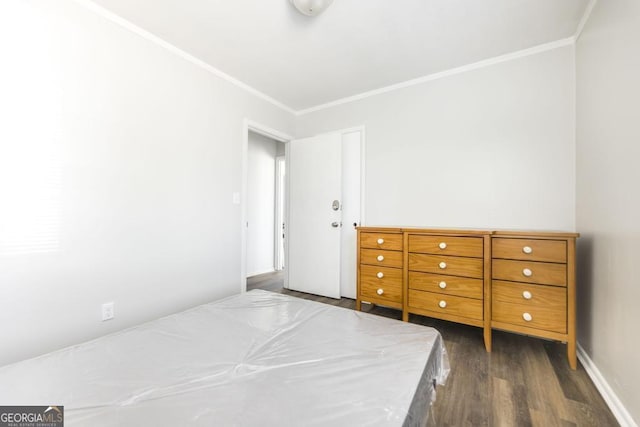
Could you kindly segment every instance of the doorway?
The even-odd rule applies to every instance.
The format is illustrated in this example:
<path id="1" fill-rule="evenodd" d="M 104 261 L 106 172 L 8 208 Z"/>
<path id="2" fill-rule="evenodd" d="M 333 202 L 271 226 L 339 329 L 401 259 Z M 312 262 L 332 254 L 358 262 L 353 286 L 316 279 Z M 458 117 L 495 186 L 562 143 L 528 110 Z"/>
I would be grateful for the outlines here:
<path id="1" fill-rule="evenodd" d="M 286 194 L 286 158 L 283 154 L 276 157 L 276 165 L 275 176 L 276 180 L 275 195 L 275 246 L 275 271 L 283 271 L 285 267 L 285 235 L 286 231 L 285 224 Z M 284 143 L 283 148 L 284 151 Z"/>
<path id="2" fill-rule="evenodd" d="M 321 134 L 291 141 L 287 144 L 288 203 L 287 242 L 288 253 L 287 266 L 288 289 L 335 298 L 345 297 L 356 298 L 356 226 L 362 224 L 363 216 L 364 128 L 357 128 Z"/>
<path id="3" fill-rule="evenodd" d="M 285 172 L 284 157 L 285 150 L 284 143 L 250 130 L 248 134 L 247 169 L 247 215 L 246 228 L 247 244 L 246 251 L 247 255 L 246 264 L 247 278 L 284 269 L 284 240 L 283 236 L 285 191 L 284 184 L 284 176 Z"/>
<path id="4" fill-rule="evenodd" d="M 249 171 L 248 152 L 250 132 L 276 141 L 285 148 L 284 159 L 279 151 L 275 165 L 275 202 L 273 228 L 273 265 L 271 271 L 283 268 L 284 288 L 291 289 L 290 280 L 292 263 L 290 254 L 303 252 L 318 257 L 305 267 L 297 269 L 305 272 L 307 278 L 313 278 L 314 271 L 318 270 L 317 262 L 327 258 L 328 253 L 340 255 L 338 257 L 332 256 L 333 261 L 332 269 L 338 272 L 333 281 L 338 287 L 334 297 L 356 298 L 356 235 L 354 226 L 364 223 L 364 161 L 365 137 L 364 126 L 341 130 L 304 139 L 323 138 L 328 135 L 336 136 L 342 143 L 338 149 L 341 159 L 338 167 L 340 178 L 338 203 L 329 202 L 330 207 L 338 206 L 338 212 L 332 212 L 337 216 L 329 222 L 323 221 L 324 225 L 331 224 L 331 230 L 339 232 L 336 246 L 325 253 L 310 235 L 302 238 L 302 245 L 297 246 L 298 250 L 291 250 L 292 222 L 291 214 L 298 209 L 291 206 L 291 186 L 299 183 L 292 176 L 291 148 L 297 140 L 278 131 L 245 119 L 243 124 L 244 138 L 242 158 L 241 229 L 240 292 L 247 291 L 247 273 L 258 275 L 261 271 L 255 268 L 248 269 L 248 237 L 250 231 L 248 190 L 249 186 Z M 303 216 L 302 226 L 296 227 L 304 236 L 308 225 Z M 319 162 L 319 157 L 311 157 L 311 161 L 302 164 L 310 164 Z M 306 283 L 305 277 L 297 276 L 296 283 Z M 314 191 L 305 191 L 303 186 L 303 200 Z M 343 174 L 350 177 L 342 182 Z M 294 262 L 294 268 L 301 265 Z M 330 151 L 325 148 L 321 153 Z M 300 161 L 293 164 L 300 166 Z"/>
<path id="5" fill-rule="evenodd" d="M 235 204 L 239 204 L 241 212 L 240 219 L 240 292 L 244 292 L 247 290 L 249 233 L 249 197 L 248 193 L 249 183 L 249 141 L 250 133 L 275 141 L 280 144 L 278 147 L 286 147 L 286 143 L 293 139 L 289 135 L 245 118 L 242 127 L 243 142 L 242 147 L 242 181 L 240 191 L 233 194 L 233 200 Z M 275 221 L 271 221 L 271 232 L 273 236 L 271 249 L 274 259 L 271 270 L 275 269 L 276 245 Z M 284 220 L 286 224 L 286 182 L 283 196 L 285 200 L 285 207 Z M 251 274 L 259 273 L 257 268 L 253 268 Z M 280 151 L 276 150 L 276 157 L 283 155 Z M 273 192 L 276 189 L 274 176 L 273 187 Z M 281 258 L 287 259 L 286 252 Z M 276 217 L 274 206 L 273 216 Z"/>

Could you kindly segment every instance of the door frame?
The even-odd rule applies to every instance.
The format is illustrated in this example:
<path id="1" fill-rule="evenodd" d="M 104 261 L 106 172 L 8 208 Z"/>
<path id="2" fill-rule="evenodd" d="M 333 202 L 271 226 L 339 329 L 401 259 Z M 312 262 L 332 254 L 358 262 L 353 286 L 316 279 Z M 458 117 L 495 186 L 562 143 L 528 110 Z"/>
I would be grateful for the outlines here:
<path id="1" fill-rule="evenodd" d="M 240 227 L 241 231 L 240 266 L 240 293 L 246 292 L 247 284 L 247 223 L 248 213 L 247 209 L 248 201 L 248 147 L 249 131 L 253 132 L 267 137 L 276 141 L 285 143 L 285 150 L 287 149 L 286 144 L 294 138 L 285 133 L 246 118 L 244 118 L 242 125 L 242 152 L 241 156 L 242 170 L 242 177 L 240 197 L 241 204 Z M 285 199 L 285 224 L 287 220 L 288 207 L 286 197 Z M 286 243 L 285 245 L 285 271 L 287 262 Z"/>
<path id="2" fill-rule="evenodd" d="M 275 209 L 274 238 L 274 271 L 282 271 L 286 266 L 284 248 L 285 249 L 283 232 L 285 231 L 282 225 L 286 224 L 285 220 L 287 211 L 286 206 L 287 185 L 286 176 L 286 154 L 281 155 L 277 155 L 275 159 L 276 164 L 275 169 L 276 186 L 275 191 L 275 201 L 276 205 Z M 283 184 L 279 183 L 284 172 Z"/>
<path id="3" fill-rule="evenodd" d="M 366 167 L 366 133 L 365 124 L 351 127 L 344 128 L 303 136 L 296 137 L 295 139 L 299 139 L 321 135 L 329 133 L 340 133 L 342 134 L 359 131 L 361 133 L 360 156 L 360 207 L 361 205 L 360 214 L 360 225 L 365 225 L 365 209 Z"/>
<path id="4" fill-rule="evenodd" d="M 338 133 L 342 135 L 349 133 L 356 132 L 360 132 L 360 207 L 359 226 L 366 225 L 365 204 L 366 174 L 366 135 L 365 124 L 357 126 L 333 130 L 306 135 L 297 136 L 295 139 L 301 139 L 330 134 Z M 285 238 L 285 268 L 284 287 L 288 289 L 288 282 L 289 280 L 287 267 L 288 257 L 288 248 L 287 239 Z M 286 166 L 290 171 L 289 162 L 289 143 L 285 145 L 286 154 Z M 286 194 L 287 199 L 285 203 L 287 211 L 290 209 L 288 200 L 289 194 Z M 287 189 L 289 185 L 290 174 L 287 174 Z M 350 222 L 349 224 L 343 224 L 343 226 L 351 226 Z M 286 233 L 286 238 L 290 235 Z M 287 219 L 289 213 L 287 212 Z"/>
<path id="5" fill-rule="evenodd" d="M 288 134 L 244 117 L 242 125 L 242 177 L 240 197 L 241 203 L 240 227 L 241 231 L 240 266 L 240 293 L 246 292 L 247 284 L 247 274 L 246 270 L 247 258 L 247 204 L 248 174 L 248 146 L 249 130 L 285 144 L 285 168 L 289 170 L 289 147 L 288 142 L 294 139 L 300 139 L 330 133 L 338 133 L 361 132 L 360 169 L 360 225 L 366 225 L 365 206 L 366 170 L 366 132 L 365 125 L 361 125 L 333 130 L 294 138 Z M 289 205 L 289 197 L 288 193 L 289 181 L 289 173 L 285 178 L 285 201 L 284 222 L 288 225 Z M 285 232 L 285 250 L 284 287 L 288 289 L 288 272 L 287 268 L 288 260 L 288 233 Z"/>

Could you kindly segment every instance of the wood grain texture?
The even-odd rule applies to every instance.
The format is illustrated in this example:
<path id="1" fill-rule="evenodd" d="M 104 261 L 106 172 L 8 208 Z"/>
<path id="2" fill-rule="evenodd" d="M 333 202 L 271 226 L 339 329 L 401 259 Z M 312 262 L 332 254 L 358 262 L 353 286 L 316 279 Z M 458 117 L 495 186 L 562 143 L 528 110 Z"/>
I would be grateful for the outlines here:
<path id="1" fill-rule="evenodd" d="M 507 282 L 493 281 L 492 320 L 499 322 L 562 333 L 566 333 L 567 326 L 566 311 L 566 291 L 562 288 L 534 285 L 523 287 L 529 290 L 533 296 L 530 300 L 525 300 L 522 296 L 522 289 L 516 285 Z M 524 318 L 525 312 L 530 316 L 529 321 Z"/>
<path id="2" fill-rule="evenodd" d="M 402 270 L 397 268 L 393 268 L 365 265 L 360 265 L 360 298 L 364 300 L 369 301 L 371 297 L 398 303 L 402 304 Z M 377 277 L 381 273 L 383 277 Z M 382 294 L 377 293 L 381 290 Z"/>
<path id="3" fill-rule="evenodd" d="M 567 317 L 567 355 L 569 362 L 573 369 L 576 369 L 577 364 L 576 345 L 576 267 L 575 256 L 576 258 L 576 243 L 575 239 L 568 240 L 568 247 L 567 256 L 568 260 L 567 273 Z"/>
<path id="4" fill-rule="evenodd" d="M 486 351 L 491 353 L 492 349 L 492 335 L 491 318 L 490 314 L 492 305 L 491 298 L 492 283 L 491 278 L 491 261 L 492 253 L 491 255 L 492 237 L 486 234 L 483 238 L 484 251 L 483 268 L 484 296 L 483 294 L 484 306 L 484 312 L 483 335 Z"/>
<path id="5" fill-rule="evenodd" d="M 512 329 L 515 331 L 525 331 L 517 328 L 527 328 L 525 333 L 542 336 L 549 338 L 555 337 L 563 341 L 565 338 L 556 334 L 567 334 L 566 305 L 562 307 L 561 303 L 566 303 L 566 298 L 563 297 L 554 301 L 553 304 L 539 304 L 544 299 L 538 298 L 537 303 L 525 302 L 507 302 L 502 299 L 494 299 L 492 302 L 492 320 L 497 328 L 499 324 L 503 326 L 502 329 Z M 546 331 L 555 333 L 555 335 L 549 335 L 545 334 Z"/>
<path id="6" fill-rule="evenodd" d="M 534 233 L 536 239 L 549 239 L 553 240 L 564 239 L 574 239 L 580 237 L 580 233 L 573 232 L 555 231 L 538 231 L 516 230 L 492 230 L 492 236 L 501 237 L 505 236 L 510 237 L 526 237 L 530 238 Z"/>
<path id="7" fill-rule="evenodd" d="M 360 251 L 360 263 L 362 264 L 377 265 L 398 268 L 403 268 L 403 252 L 377 249 L 368 249 L 362 248 Z"/>
<path id="8" fill-rule="evenodd" d="M 408 285 L 409 289 L 419 290 L 478 299 L 483 299 L 483 280 L 477 279 L 418 272 L 410 271 L 408 274 Z"/>
<path id="9" fill-rule="evenodd" d="M 399 233 L 365 232 L 360 232 L 360 247 L 365 248 L 381 249 L 403 251 L 403 235 Z"/>
<path id="10" fill-rule="evenodd" d="M 408 238 L 409 252 L 423 253 L 439 255 L 448 255 L 483 258 L 483 241 L 482 237 L 461 237 L 442 235 L 441 236 L 431 235 L 409 234 Z"/>
<path id="11" fill-rule="evenodd" d="M 423 272 L 475 278 L 483 279 L 483 260 L 480 258 L 473 258 L 449 256 L 443 256 L 413 253 L 409 252 L 408 257 L 408 269 L 411 271 L 419 271 Z"/>
<path id="12" fill-rule="evenodd" d="M 431 408 L 428 426 L 433 427 L 481 426 L 523 426 L 544 427 L 548 426 L 613 427 L 619 425 L 582 366 L 578 364 L 576 370 L 571 370 L 565 359 L 566 346 L 560 343 L 496 330 L 492 332 L 494 344 L 492 353 L 486 352 L 476 327 L 420 316 L 410 315 L 408 321 L 436 328 L 442 334 L 449 358 L 451 371 L 445 385 L 437 387 L 436 400 Z M 282 272 L 248 278 L 248 289 L 264 289 L 351 309 L 355 309 L 355 301 L 350 299 L 336 300 L 289 290 L 282 288 Z M 401 311 L 363 303 L 363 311 L 399 320 L 401 316 Z"/>
<path id="13" fill-rule="evenodd" d="M 557 286 L 566 286 L 567 282 L 567 267 L 565 264 L 545 263 L 541 262 L 494 259 L 492 261 L 492 279 L 520 282 L 543 284 Z M 527 277 L 524 273 L 525 269 L 530 270 L 531 275 Z"/>
<path id="14" fill-rule="evenodd" d="M 361 310 L 361 286 L 360 282 L 361 272 L 361 256 L 362 252 L 361 243 L 361 232 L 356 232 L 357 243 L 356 248 L 357 252 L 356 257 L 357 266 L 356 275 L 356 296 L 355 309 L 359 311 Z"/>
<path id="15" fill-rule="evenodd" d="M 522 238 L 492 238 L 492 256 L 496 258 L 547 262 L 566 263 L 567 259 L 567 242 L 563 240 L 530 239 Z"/>
<path id="16" fill-rule="evenodd" d="M 576 233 L 506 232 L 496 232 L 492 238 L 492 277 L 500 289 L 491 293 L 497 300 L 492 302 L 492 327 L 552 339 L 556 339 L 567 343 L 567 359 L 570 367 L 575 370 L 577 366 L 576 349 L 576 317 L 575 238 L 580 236 Z M 518 302 L 515 291 L 519 285 L 541 290 L 537 294 L 539 301 Z M 558 289 L 554 291 L 550 287 L 533 284 L 552 285 Z M 506 292 L 509 288 L 514 291 L 509 298 Z M 499 279 L 513 281 L 510 286 Z M 530 270 L 530 275 L 523 274 L 525 268 Z M 525 314 L 532 319 L 522 318 Z"/>
<path id="17" fill-rule="evenodd" d="M 432 317 L 436 317 L 440 318 L 443 314 L 450 316 L 458 316 L 478 320 L 483 320 L 483 300 L 466 298 L 438 293 L 420 291 L 409 289 L 408 296 L 408 304 L 411 309 L 416 308 L 432 312 Z"/>

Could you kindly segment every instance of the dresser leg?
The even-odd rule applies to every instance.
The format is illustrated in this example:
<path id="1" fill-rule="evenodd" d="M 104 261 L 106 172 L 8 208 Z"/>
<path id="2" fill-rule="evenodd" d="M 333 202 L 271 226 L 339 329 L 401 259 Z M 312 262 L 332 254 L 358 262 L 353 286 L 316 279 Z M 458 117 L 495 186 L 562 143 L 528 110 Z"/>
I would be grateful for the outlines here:
<path id="1" fill-rule="evenodd" d="M 567 355 L 569 364 L 572 370 L 576 370 L 577 368 L 576 344 L 575 340 L 569 340 L 567 343 Z"/>
<path id="2" fill-rule="evenodd" d="M 402 319 L 404 322 L 408 322 L 409 318 L 409 313 L 405 310 L 403 310 L 402 315 Z"/>
<path id="3" fill-rule="evenodd" d="M 356 300 L 355 308 L 357 311 L 361 311 L 361 301 L 358 297 Z"/>
<path id="4" fill-rule="evenodd" d="M 492 332 L 491 328 L 486 328 L 485 326 L 484 331 L 484 340 L 485 348 L 487 352 L 491 352 L 492 350 Z"/>

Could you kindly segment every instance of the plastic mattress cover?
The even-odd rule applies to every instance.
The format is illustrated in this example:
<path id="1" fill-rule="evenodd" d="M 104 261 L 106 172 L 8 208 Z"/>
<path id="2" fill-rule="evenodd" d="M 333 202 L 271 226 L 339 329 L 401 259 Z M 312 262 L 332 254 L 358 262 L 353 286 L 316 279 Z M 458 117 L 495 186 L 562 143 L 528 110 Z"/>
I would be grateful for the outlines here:
<path id="1" fill-rule="evenodd" d="M 0 405 L 64 405 L 66 426 L 291 426 L 310 425 L 379 426 L 422 425 L 426 423 L 436 383 L 443 384 L 449 372 L 448 360 L 441 336 L 435 329 L 280 294 L 256 290 L 201 306 L 74 346 L 0 368 Z"/>

